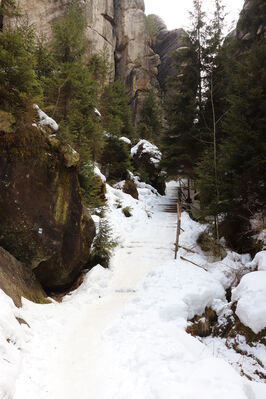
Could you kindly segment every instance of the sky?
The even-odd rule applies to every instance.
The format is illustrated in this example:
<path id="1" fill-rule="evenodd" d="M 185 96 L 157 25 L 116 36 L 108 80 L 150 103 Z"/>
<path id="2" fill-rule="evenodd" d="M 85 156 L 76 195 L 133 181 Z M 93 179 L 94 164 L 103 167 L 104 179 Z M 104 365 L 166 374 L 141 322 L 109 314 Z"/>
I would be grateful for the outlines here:
<path id="1" fill-rule="evenodd" d="M 189 26 L 188 11 L 192 9 L 193 0 L 145 0 L 146 15 L 151 14 L 157 14 L 163 19 L 167 26 L 169 30 L 182 27 L 185 28 Z M 227 30 L 231 30 L 232 21 L 237 19 L 240 12 L 244 4 L 244 0 L 224 0 L 223 2 L 226 8 L 228 15 L 229 26 Z M 209 10 L 210 11 L 213 0 L 204 0 L 203 5 L 205 5 L 205 10 L 207 14 Z"/>

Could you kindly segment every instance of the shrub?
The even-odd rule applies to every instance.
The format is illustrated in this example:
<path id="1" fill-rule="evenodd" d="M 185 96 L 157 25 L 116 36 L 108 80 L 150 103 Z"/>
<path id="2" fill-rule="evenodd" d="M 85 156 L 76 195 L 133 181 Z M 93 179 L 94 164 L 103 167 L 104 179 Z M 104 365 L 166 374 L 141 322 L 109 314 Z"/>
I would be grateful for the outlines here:
<path id="1" fill-rule="evenodd" d="M 93 243 L 93 247 L 90 255 L 88 265 L 90 268 L 99 264 L 104 267 L 108 268 L 113 251 L 113 250 L 117 245 L 117 241 L 112 238 L 112 230 L 107 220 L 105 219 L 100 219 L 99 226 L 99 231 Z"/>

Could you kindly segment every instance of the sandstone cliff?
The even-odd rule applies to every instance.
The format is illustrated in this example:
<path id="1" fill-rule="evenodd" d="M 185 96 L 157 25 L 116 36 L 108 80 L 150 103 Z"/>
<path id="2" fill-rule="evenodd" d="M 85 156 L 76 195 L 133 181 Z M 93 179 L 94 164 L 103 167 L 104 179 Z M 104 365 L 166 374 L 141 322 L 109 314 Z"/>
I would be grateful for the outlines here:
<path id="1" fill-rule="evenodd" d="M 116 44 L 116 37 L 114 27 L 114 0 L 84 0 L 84 9 L 86 13 L 88 21 L 87 33 L 87 37 L 90 44 L 89 50 L 91 54 L 99 53 L 104 55 L 109 63 L 114 74 L 115 67 L 114 62 L 114 55 Z M 64 15 L 66 9 L 70 2 L 70 0 L 50 0 L 46 1 L 42 0 L 34 0 L 30 1 L 26 0 L 17 0 L 18 7 L 22 16 L 27 16 L 29 20 L 35 27 L 37 33 L 45 35 L 49 39 L 52 33 L 51 26 L 52 22 L 57 18 Z M 11 22 L 11 24 L 17 23 L 15 18 L 10 21 L 7 17 L 4 21 L 4 26 Z"/>
<path id="2" fill-rule="evenodd" d="M 174 72 L 172 66 L 172 56 L 173 52 L 177 51 L 181 48 L 187 47 L 189 45 L 189 41 L 187 33 L 182 29 L 177 29 L 168 31 L 166 25 L 160 17 L 156 15 L 150 15 L 149 18 L 153 26 L 154 36 L 152 44 L 152 47 L 155 53 L 156 53 L 160 56 L 161 64 L 158 70 L 158 79 L 161 87 L 164 92 L 168 91 L 166 87 L 167 78 L 171 76 Z"/>
<path id="3" fill-rule="evenodd" d="M 240 14 L 239 20 L 237 26 L 237 37 L 239 40 L 246 41 L 254 40 L 256 37 L 263 36 L 266 38 L 266 5 L 265 0 L 245 0 L 243 8 Z"/>
<path id="4" fill-rule="evenodd" d="M 132 107 L 136 121 L 137 120 L 146 92 L 153 87 L 157 90 L 159 90 L 157 78 L 158 70 L 157 68 L 160 63 L 160 58 L 151 48 L 150 38 L 147 27 L 144 2 L 143 0 L 115 0 L 115 23 L 117 39 L 116 51 L 115 55 L 116 59 L 116 76 L 125 82 L 127 88 L 132 100 Z"/>
<path id="5" fill-rule="evenodd" d="M 86 13 L 88 22 L 87 33 L 87 37 L 90 45 L 89 50 L 90 54 L 102 54 L 108 62 L 114 79 L 115 73 L 117 78 L 122 80 L 125 84 L 131 99 L 133 113 L 136 121 L 137 120 L 145 92 L 152 87 L 158 91 L 159 87 L 157 79 L 158 67 L 160 63 L 160 57 L 150 48 L 150 37 L 147 28 L 144 0 L 84 0 L 84 9 Z M 51 23 L 57 18 L 64 15 L 66 8 L 69 4 L 71 0 L 48 0 L 50 1 L 36 0 L 31 1 L 25 0 L 16 0 L 22 15 L 27 16 L 30 22 L 34 24 L 37 32 L 51 38 Z M 4 21 L 4 26 L 11 22 L 12 24 L 16 23 L 16 19 L 10 20 L 6 18 Z"/>

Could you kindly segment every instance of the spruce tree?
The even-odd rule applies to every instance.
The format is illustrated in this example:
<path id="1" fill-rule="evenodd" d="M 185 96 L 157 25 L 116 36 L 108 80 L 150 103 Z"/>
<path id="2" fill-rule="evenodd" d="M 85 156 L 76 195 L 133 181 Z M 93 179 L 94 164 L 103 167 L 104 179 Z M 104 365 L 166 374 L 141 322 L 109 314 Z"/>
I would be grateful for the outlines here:
<path id="1" fill-rule="evenodd" d="M 112 230 L 109 223 L 108 223 L 107 219 L 103 218 L 99 220 L 99 230 L 97 235 L 94 240 L 91 254 L 90 255 L 88 266 L 92 267 L 98 264 L 106 268 L 109 266 L 110 260 L 114 249 L 117 245 L 117 242 L 112 238 Z"/>
<path id="2" fill-rule="evenodd" d="M 65 16 L 57 19 L 53 25 L 53 39 L 51 49 L 53 55 L 52 59 L 46 56 L 46 50 L 41 42 L 39 45 L 37 54 L 40 61 L 38 71 L 44 86 L 45 98 L 45 104 L 47 108 L 60 125 L 59 136 L 63 141 L 72 145 L 75 150 L 79 152 L 82 164 L 86 164 L 91 157 L 95 161 L 99 159 L 104 143 L 104 139 L 101 125 L 98 117 L 95 112 L 95 106 L 99 97 L 97 84 L 92 75 L 96 73 L 96 67 L 92 68 L 87 54 L 88 44 L 86 37 L 86 28 L 87 24 L 85 11 L 80 0 L 72 0 Z M 51 65 L 53 65 L 53 69 L 51 72 Z"/>
<path id="3" fill-rule="evenodd" d="M 119 137 L 124 136 L 132 139 L 135 134 L 135 130 L 133 125 L 132 114 L 129 105 L 129 99 L 124 86 L 121 81 L 116 81 L 109 84 L 105 89 L 103 93 L 101 102 L 102 116 L 103 127 L 112 134 Z"/>
<path id="4" fill-rule="evenodd" d="M 213 17 L 206 29 L 205 45 L 202 52 L 204 69 L 203 72 L 204 76 L 205 94 L 202 110 L 205 127 L 205 141 L 211 143 L 206 148 L 203 154 L 197 170 L 198 176 L 198 182 L 200 190 L 201 200 L 202 215 L 212 216 L 214 220 L 215 239 L 219 241 L 219 220 L 220 188 L 220 182 L 218 168 L 218 150 L 217 146 L 218 140 L 218 135 L 221 131 L 219 123 L 223 117 L 222 113 L 221 100 L 223 92 L 223 88 L 221 87 L 219 78 L 221 73 L 219 70 L 221 62 L 221 51 L 223 39 L 224 15 L 224 7 L 221 0 L 215 0 L 215 9 Z"/>
<path id="5" fill-rule="evenodd" d="M 34 99 L 42 94 L 35 71 L 36 60 L 34 54 L 34 33 L 31 27 L 26 23 L 14 29 L 8 28 L 3 32 L 0 32 L 0 106 L 2 110 L 13 113 L 16 118 L 23 113 L 28 106 L 29 103 L 33 103 Z"/>
<path id="6" fill-rule="evenodd" d="M 197 138 L 197 129 L 198 117 L 196 95 L 198 83 L 196 61 L 196 54 L 191 46 L 186 48 L 175 53 L 173 61 L 175 68 L 176 74 L 168 80 L 168 96 L 166 100 L 166 112 L 168 128 L 164 133 L 162 137 L 162 147 L 164 155 L 162 163 L 162 166 L 165 167 L 169 174 L 175 176 L 179 174 L 185 176 L 191 177 L 195 174 L 193 170 L 196 161 L 199 144 Z"/>
<path id="7" fill-rule="evenodd" d="M 163 127 L 162 126 L 162 110 L 153 90 L 151 90 L 146 97 L 144 101 L 143 106 L 141 110 L 140 121 L 137 129 L 139 137 L 151 141 L 157 145 L 159 144 Z"/>
<path id="8" fill-rule="evenodd" d="M 223 177 L 222 197 L 225 204 L 225 210 L 230 211 L 239 207 L 245 207 L 250 210 L 250 214 L 256 210 L 265 208 L 266 198 L 265 183 L 266 179 L 265 158 L 266 145 L 265 136 L 265 129 L 266 117 L 265 113 L 266 101 L 266 72 L 265 68 L 266 50 L 265 39 L 254 43 L 250 49 L 242 50 L 242 52 L 234 62 L 234 67 L 230 72 L 230 86 L 228 93 L 230 108 L 223 121 L 223 127 L 226 137 L 221 147 L 221 170 Z"/>

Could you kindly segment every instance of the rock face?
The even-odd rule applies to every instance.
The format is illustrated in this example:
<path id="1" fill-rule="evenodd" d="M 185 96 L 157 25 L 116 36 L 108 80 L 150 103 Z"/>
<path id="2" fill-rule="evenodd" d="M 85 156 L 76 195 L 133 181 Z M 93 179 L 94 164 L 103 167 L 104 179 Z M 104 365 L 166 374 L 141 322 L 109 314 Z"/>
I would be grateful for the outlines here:
<path id="1" fill-rule="evenodd" d="M 137 120 L 146 92 L 153 87 L 157 91 L 159 88 L 157 79 L 158 69 L 160 62 L 160 58 L 151 48 L 150 38 L 147 27 L 144 2 L 143 0 L 115 0 L 115 23 L 117 40 L 115 58 L 116 56 L 116 76 L 125 82 L 132 99 L 132 108 L 134 112 L 135 120 Z"/>
<path id="2" fill-rule="evenodd" d="M 114 60 L 114 55 L 116 44 L 116 37 L 114 27 L 114 4 L 113 0 L 83 0 L 84 6 L 88 21 L 87 33 L 87 37 L 90 44 L 89 50 L 90 54 L 100 53 L 104 55 L 114 73 L 115 69 Z M 22 14 L 28 16 L 30 23 L 35 25 L 37 33 L 44 34 L 47 38 L 51 38 L 52 33 L 51 24 L 55 19 L 63 15 L 71 1 L 69 0 L 34 0 L 30 1 L 26 0 L 17 0 L 18 7 Z M 10 21 L 4 20 L 4 26 Z M 15 21 L 11 21 L 11 23 L 15 23 Z"/>
<path id="3" fill-rule="evenodd" d="M 46 303 L 46 295 L 42 288 L 40 284 L 37 280 L 31 268 L 22 263 L 18 261 L 9 253 L 0 247 L 0 287 L 6 294 L 12 298 L 16 306 L 21 306 L 21 297 L 24 297 L 32 301 L 40 303 Z"/>
<path id="4" fill-rule="evenodd" d="M 145 8 L 143 0 L 83 0 L 84 6 L 88 21 L 87 33 L 87 37 L 90 44 L 89 49 L 90 54 L 102 54 L 108 62 L 112 73 L 112 77 L 116 76 L 124 82 L 131 98 L 132 108 L 136 120 L 137 121 L 146 91 L 153 87 L 157 92 L 159 89 L 157 78 L 158 69 L 157 68 L 160 63 L 160 57 L 150 48 L 150 38 L 147 27 L 146 17 L 144 12 Z M 29 2 L 28 0 L 18 0 L 18 5 L 21 11 L 22 15 L 27 15 L 30 22 L 34 24 L 38 33 L 44 34 L 51 39 L 51 23 L 57 18 L 64 15 L 70 0 L 34 0 Z M 10 20 L 4 18 L 4 26 L 8 24 Z"/>
<path id="5" fill-rule="evenodd" d="M 31 267 L 38 277 L 44 288 L 48 289 L 66 286 L 71 283 L 86 262 L 89 254 L 89 249 L 95 234 L 95 227 L 92 220 L 82 207 L 78 181 L 78 170 L 75 162 L 69 163 L 69 157 L 65 159 L 65 154 L 56 141 L 49 139 L 49 135 L 32 126 L 12 132 L 0 131 L 0 245 L 8 251 L 20 261 Z M 74 165 L 69 168 L 65 165 Z"/>
<path id="6" fill-rule="evenodd" d="M 239 20 L 237 26 L 237 37 L 239 40 L 248 41 L 253 40 L 257 37 L 261 36 L 266 38 L 266 5 L 265 0 L 245 0 L 244 6 L 242 11 L 241 11 Z"/>
<path id="7" fill-rule="evenodd" d="M 158 70 L 158 79 L 161 87 L 164 92 L 166 92 L 166 88 L 167 78 L 173 74 L 172 61 L 172 53 L 182 48 L 189 46 L 189 42 L 188 35 L 183 29 L 177 29 L 168 31 L 166 26 L 162 19 L 156 15 L 149 15 L 149 19 L 153 26 L 154 36 L 152 46 L 153 50 L 160 56 L 161 64 Z"/>

